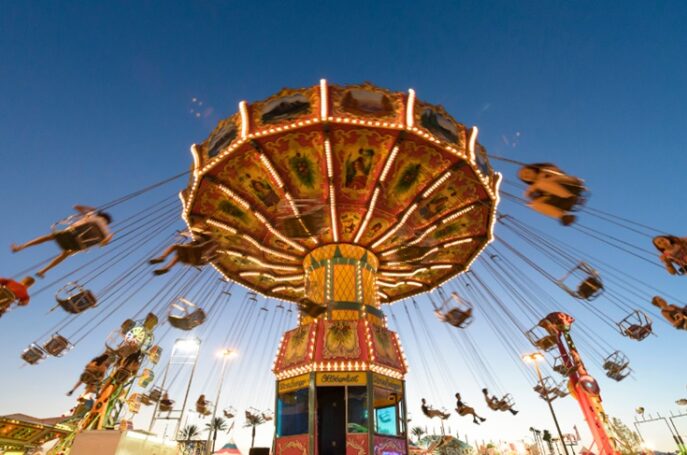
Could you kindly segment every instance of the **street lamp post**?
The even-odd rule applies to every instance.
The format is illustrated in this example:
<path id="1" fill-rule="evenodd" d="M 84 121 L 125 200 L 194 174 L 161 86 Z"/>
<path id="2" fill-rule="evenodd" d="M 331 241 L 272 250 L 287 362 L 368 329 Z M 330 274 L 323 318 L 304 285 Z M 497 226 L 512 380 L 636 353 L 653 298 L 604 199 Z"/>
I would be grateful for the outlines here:
<path id="1" fill-rule="evenodd" d="M 175 341 L 167 363 L 165 367 L 160 388 L 161 395 L 163 393 L 170 366 L 175 363 L 175 355 L 193 355 L 194 359 L 193 369 L 186 389 L 186 393 L 182 407 L 181 413 L 176 426 L 174 437 L 176 440 L 179 429 L 179 425 L 183 416 L 186 403 L 198 358 L 198 353 L 201 341 L 197 338 L 180 338 Z M 151 433 L 157 419 L 161 397 L 155 402 L 155 405 L 148 430 Z"/>
<path id="2" fill-rule="evenodd" d="M 549 408 L 557 430 L 559 437 L 566 455 L 569 455 L 567 447 L 564 441 L 563 435 L 549 396 L 549 392 L 544 383 L 542 375 L 540 369 L 538 365 L 538 361 L 543 359 L 543 355 L 539 352 L 523 356 L 523 360 L 529 363 L 533 363 L 538 377 L 538 379 L 544 393 L 544 398 L 547 403 Z"/>
<path id="3" fill-rule="evenodd" d="M 213 427 L 216 416 L 220 398 L 225 375 L 226 369 L 228 363 L 228 359 L 236 354 L 236 351 L 229 349 L 225 348 L 217 354 L 222 357 L 223 361 L 221 374 L 217 392 L 216 399 L 214 404 L 213 411 L 210 423 L 210 429 L 206 446 L 206 454 L 210 455 L 212 450 L 211 445 L 212 436 L 214 431 L 217 431 Z"/>

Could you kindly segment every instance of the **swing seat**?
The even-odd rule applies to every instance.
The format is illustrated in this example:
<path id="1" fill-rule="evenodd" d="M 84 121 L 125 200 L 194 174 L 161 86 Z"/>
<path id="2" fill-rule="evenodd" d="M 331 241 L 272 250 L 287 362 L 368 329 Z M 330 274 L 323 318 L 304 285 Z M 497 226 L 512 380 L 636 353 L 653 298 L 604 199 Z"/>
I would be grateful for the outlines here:
<path id="1" fill-rule="evenodd" d="M 235 416 L 235 410 L 230 408 L 231 409 L 227 409 L 223 410 L 223 414 L 225 418 L 230 419 L 234 418 Z"/>
<path id="2" fill-rule="evenodd" d="M 172 400 L 161 400 L 159 403 L 159 411 L 162 412 L 171 412 L 173 409 L 174 401 Z"/>
<path id="3" fill-rule="evenodd" d="M 202 266 L 215 259 L 217 255 L 218 245 L 214 240 L 208 239 L 209 240 L 196 241 L 186 244 L 180 244 L 176 246 L 176 253 L 179 261 L 185 264 L 193 266 Z"/>
<path id="4" fill-rule="evenodd" d="M 557 338 L 552 335 L 547 335 L 543 337 L 536 340 L 533 344 L 538 348 L 544 351 L 548 351 L 554 348 L 557 344 Z"/>
<path id="5" fill-rule="evenodd" d="M 445 314 L 448 323 L 453 326 L 459 328 L 464 328 L 472 322 L 472 310 L 470 309 L 464 311 L 458 308 L 453 308 Z"/>
<path id="6" fill-rule="evenodd" d="M 144 369 L 141 375 L 138 380 L 138 386 L 142 388 L 147 388 L 154 379 L 154 374 L 152 370 L 147 368 L 145 369 Z"/>
<path id="7" fill-rule="evenodd" d="M 604 289 L 604 285 L 598 272 L 588 264 L 584 262 L 580 262 L 563 277 L 557 281 L 557 284 L 570 295 L 576 298 L 589 301 L 593 300 L 603 293 Z M 571 277 L 580 279 L 579 284 L 573 289 L 566 284 L 566 280 Z"/>
<path id="8" fill-rule="evenodd" d="M 575 365 L 571 366 L 573 367 L 568 367 L 561 356 L 557 356 L 554 361 L 554 363 L 552 369 L 563 376 L 568 376 L 571 371 L 575 368 Z"/>
<path id="9" fill-rule="evenodd" d="M 618 382 L 622 381 L 624 379 L 630 374 L 630 370 L 621 370 L 623 371 L 618 371 L 608 372 L 606 373 L 607 377 L 608 377 Z"/>
<path id="10" fill-rule="evenodd" d="M 162 391 L 159 387 L 155 387 L 148 393 L 148 397 L 154 402 L 157 402 L 161 400 L 162 396 Z"/>
<path id="11" fill-rule="evenodd" d="M 629 337 L 635 340 L 640 341 L 646 338 L 652 333 L 652 329 L 651 325 L 646 326 L 642 325 L 632 324 L 625 330 L 625 334 Z"/>
<path id="12" fill-rule="evenodd" d="M 201 415 L 203 416 L 207 416 L 211 414 L 211 413 L 208 408 L 209 402 L 206 401 L 206 402 L 202 404 L 200 403 L 196 403 L 196 412 Z"/>
<path id="13" fill-rule="evenodd" d="M 90 291 L 79 287 L 80 291 L 65 298 L 58 298 L 56 299 L 59 305 L 67 312 L 71 314 L 78 314 L 97 305 L 97 300 L 94 294 Z"/>
<path id="14" fill-rule="evenodd" d="M 153 400 L 151 400 L 150 396 L 146 394 L 141 394 L 140 400 L 141 404 L 145 406 L 149 406 L 153 404 Z"/>
<path id="15" fill-rule="evenodd" d="M 32 344 L 22 352 L 21 357 L 24 361 L 31 365 L 34 365 L 48 357 L 41 347 L 35 344 Z"/>
<path id="16" fill-rule="evenodd" d="M 548 399 L 549 401 L 553 401 L 560 396 L 559 395 L 558 396 L 557 389 L 548 389 L 538 384 L 533 389 L 542 399 L 546 400 L 548 394 Z"/>
<path id="17" fill-rule="evenodd" d="M 602 366 L 606 372 L 607 377 L 615 380 L 620 381 L 629 375 L 631 371 L 628 358 L 620 351 L 616 351 L 605 359 Z"/>
<path id="18" fill-rule="evenodd" d="M 100 244 L 109 234 L 103 231 L 96 223 L 90 222 L 75 226 L 71 226 L 63 230 L 55 232 L 55 241 L 62 250 L 67 251 L 82 251 L 91 247 Z"/>
<path id="19" fill-rule="evenodd" d="M 182 316 L 171 314 L 167 317 L 170 324 L 174 327 L 182 330 L 189 331 L 199 326 L 205 322 L 206 318 L 206 313 L 200 308 L 198 308 L 192 312 Z"/>
<path id="20" fill-rule="evenodd" d="M 73 347 L 69 340 L 63 336 L 56 333 L 50 340 L 43 345 L 43 349 L 49 354 L 55 357 L 60 357 L 67 350 Z"/>
<path id="21" fill-rule="evenodd" d="M 129 412 L 136 414 L 140 411 L 141 403 L 141 394 L 135 393 L 129 397 L 127 401 L 126 401 Z"/>
<path id="22" fill-rule="evenodd" d="M 158 364 L 161 357 L 162 349 L 159 345 L 154 345 L 148 350 L 147 354 L 148 358 L 153 365 L 154 365 Z"/>
<path id="23" fill-rule="evenodd" d="M 322 315 L 326 311 L 326 307 L 318 304 L 309 299 L 305 298 L 298 301 L 298 307 L 301 312 L 309 316 L 314 319 Z"/>
<path id="24" fill-rule="evenodd" d="M 16 296 L 10 289 L 5 286 L 0 286 L 0 308 L 7 308 L 16 300 Z"/>
<path id="25" fill-rule="evenodd" d="M 586 300 L 592 300 L 600 295 L 603 290 L 603 285 L 600 279 L 594 276 L 590 276 L 582 282 L 579 286 L 577 290 L 577 294 L 579 298 Z"/>
<path id="26" fill-rule="evenodd" d="M 649 336 L 652 332 L 652 321 L 645 313 L 639 310 L 635 310 L 618 323 L 619 330 L 621 334 L 635 340 L 640 341 Z"/>
<path id="27" fill-rule="evenodd" d="M 136 373 L 129 368 L 125 367 L 120 367 L 115 371 L 114 376 L 114 380 L 119 383 L 124 383 L 128 382 L 131 377 Z"/>

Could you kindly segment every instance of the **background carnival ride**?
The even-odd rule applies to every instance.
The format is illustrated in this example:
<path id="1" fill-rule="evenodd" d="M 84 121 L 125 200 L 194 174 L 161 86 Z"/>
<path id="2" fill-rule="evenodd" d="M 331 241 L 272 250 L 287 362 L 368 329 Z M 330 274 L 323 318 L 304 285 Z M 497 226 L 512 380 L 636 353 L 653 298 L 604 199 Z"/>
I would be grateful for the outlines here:
<path id="1" fill-rule="evenodd" d="M 210 320 L 193 331 L 202 339 L 220 331 L 226 334 L 222 346 L 239 346 L 240 355 L 264 363 L 281 332 L 294 325 L 296 309 L 281 301 L 295 301 L 321 293 L 327 299 L 326 279 L 308 281 L 302 270 L 302 258 L 319 244 L 339 243 L 367 245 L 379 259 L 367 261 L 377 270 L 378 294 L 365 295 L 371 286 L 351 286 L 337 302 L 365 302 L 364 314 L 385 318 L 397 331 L 402 317 L 410 332 L 401 337 L 429 355 L 418 356 L 422 386 L 434 403 L 450 404 L 450 398 L 431 396 L 437 382 L 457 390 L 451 366 L 455 351 L 460 352 L 476 382 L 501 395 L 507 394 L 489 357 L 482 356 L 469 330 L 447 328 L 443 343 L 430 324 L 432 306 L 439 309 L 454 291 L 474 304 L 475 316 L 487 323 L 526 379 L 534 384 L 532 375 L 521 363 L 519 355 L 531 349 L 524 336 L 549 312 L 565 309 L 583 321 L 585 316 L 601 319 L 610 329 L 606 335 L 595 334 L 579 321 L 572 330 L 588 364 L 602 366 L 618 351 L 612 347 L 611 330 L 625 332 L 619 322 L 649 315 L 658 329 L 671 330 L 648 304 L 657 289 L 614 266 L 565 244 L 505 211 L 496 221 L 497 177 L 491 170 L 485 151 L 476 141 L 477 129 L 465 129 L 440 108 L 415 101 L 412 90 L 409 95 L 385 91 L 369 85 L 342 87 L 322 85 L 311 89 L 284 91 L 263 102 L 240 106 L 240 112 L 221 123 L 208 140 L 193 150 L 195 160 L 188 191 L 184 191 L 184 219 L 193 229 L 210 231 L 221 247 L 212 265 L 226 276 L 269 297 L 264 301 L 249 293 L 243 297 L 211 269 L 179 268 L 158 279 L 147 273 L 146 261 L 175 239 L 170 231 L 178 227 L 178 203 L 171 196 L 117 223 L 115 244 L 58 279 L 34 288 L 34 297 L 69 279 L 87 286 L 136 254 L 141 259 L 97 291 L 99 305 L 77 317 L 68 316 L 35 340 L 38 347 L 59 332 L 77 347 L 104 322 L 117 326 L 114 316 L 127 306 L 139 317 L 150 311 L 163 319 L 171 302 L 181 297 L 202 307 Z M 643 261 L 657 263 L 646 239 L 658 231 L 589 207 L 584 213 L 608 225 L 600 229 L 580 223 L 569 228 Z M 607 291 L 592 303 L 552 295 L 550 284 L 561 285 L 560 277 L 576 269 L 583 260 L 601 272 Z M 261 391 L 269 390 L 270 375 L 258 375 L 260 387 L 250 387 L 255 408 L 266 409 L 274 402 Z M 449 281 L 471 264 L 488 242 L 494 222 L 503 233 L 477 261 L 471 272 Z M 378 374 L 404 373 L 401 354 L 393 348 L 389 367 L 379 366 Z M 502 197 L 517 204 L 521 187 L 507 178 Z M 160 287 L 147 301 L 129 305 L 148 286 Z M 412 297 L 443 283 L 443 287 L 428 295 L 432 305 Z M 406 298 L 397 306 L 375 315 L 376 305 Z M 545 368 L 547 377 L 557 378 L 555 389 L 565 394 L 560 375 Z M 166 390 L 172 389 L 185 371 L 172 372 Z M 327 252 L 327 260 L 352 257 L 340 250 Z M 127 204 L 138 192 L 107 205 L 109 209 Z M 162 326 L 158 344 L 173 337 L 168 326 Z M 221 321 L 233 304 L 236 310 L 228 328 Z M 543 283 L 522 272 L 528 266 L 544 277 Z M 619 238 L 616 232 L 643 237 L 642 243 Z M 332 370 L 356 370 L 337 358 Z M 562 372 L 560 357 L 550 358 L 552 371 Z M 200 391 L 205 391 L 218 374 L 208 374 Z M 358 283 L 373 284 L 375 277 L 359 277 Z M 362 309 L 343 305 L 336 309 L 342 312 Z M 241 374 L 242 387 L 252 381 Z M 145 190 L 163 186 L 174 178 Z"/>

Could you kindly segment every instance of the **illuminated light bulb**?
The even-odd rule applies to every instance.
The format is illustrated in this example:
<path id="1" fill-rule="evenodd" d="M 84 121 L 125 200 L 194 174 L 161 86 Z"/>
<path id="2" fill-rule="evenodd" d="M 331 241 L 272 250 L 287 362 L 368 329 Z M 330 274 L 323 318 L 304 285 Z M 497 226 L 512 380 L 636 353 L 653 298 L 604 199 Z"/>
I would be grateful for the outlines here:
<path id="1" fill-rule="evenodd" d="M 239 104 L 239 109 L 241 117 L 241 137 L 245 139 L 248 135 L 249 131 L 248 132 L 249 126 L 249 119 L 247 105 L 246 101 L 241 101 Z"/>
<path id="2" fill-rule="evenodd" d="M 406 111 L 406 123 L 407 127 L 412 128 L 414 124 L 414 116 L 415 92 L 413 89 L 408 89 L 408 97 Z"/>
<path id="3" fill-rule="evenodd" d="M 479 131 L 477 127 L 473 126 L 471 130 L 469 141 L 468 145 L 469 157 L 470 162 L 474 163 L 475 159 L 475 145 Z"/>
<path id="4" fill-rule="evenodd" d="M 384 182 L 397 155 L 399 151 L 399 146 L 395 145 L 392 150 L 386 162 L 382 172 L 380 176 L 379 182 Z"/>

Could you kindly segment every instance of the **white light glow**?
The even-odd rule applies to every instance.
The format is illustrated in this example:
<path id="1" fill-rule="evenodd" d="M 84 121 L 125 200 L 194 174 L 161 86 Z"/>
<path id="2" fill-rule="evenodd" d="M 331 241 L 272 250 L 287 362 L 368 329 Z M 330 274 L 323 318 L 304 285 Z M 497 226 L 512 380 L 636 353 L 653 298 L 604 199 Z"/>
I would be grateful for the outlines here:
<path id="1" fill-rule="evenodd" d="M 416 95 L 414 89 L 408 89 L 408 97 L 406 109 L 406 126 L 411 129 L 414 125 L 414 111 L 415 99 Z"/>
<path id="2" fill-rule="evenodd" d="M 325 79 L 321 79 L 320 82 L 320 116 L 322 120 L 326 120 L 328 115 L 328 91 L 327 82 Z"/>
<path id="3" fill-rule="evenodd" d="M 241 136 L 243 140 L 248 136 L 249 130 L 249 117 L 248 112 L 247 105 L 246 101 L 242 101 L 239 103 L 239 107 L 241 118 Z"/>

